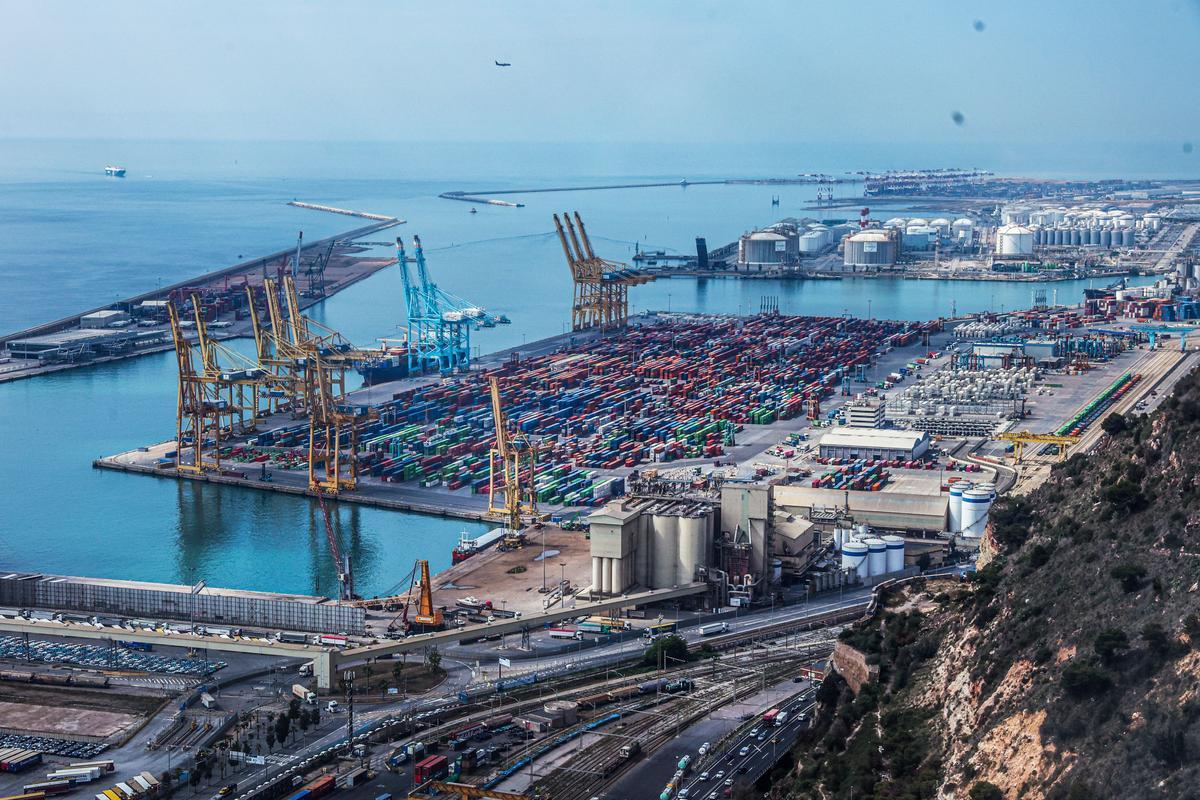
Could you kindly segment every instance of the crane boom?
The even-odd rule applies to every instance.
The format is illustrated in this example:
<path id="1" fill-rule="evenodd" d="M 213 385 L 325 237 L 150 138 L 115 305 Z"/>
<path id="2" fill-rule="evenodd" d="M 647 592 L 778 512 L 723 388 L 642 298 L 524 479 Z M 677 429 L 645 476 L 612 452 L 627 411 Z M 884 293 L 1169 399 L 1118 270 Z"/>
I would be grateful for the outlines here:
<path id="1" fill-rule="evenodd" d="M 332 523 L 330 512 L 322 492 L 317 492 L 316 494 L 322 514 L 327 542 L 334 563 L 339 585 L 339 599 L 346 600 L 354 599 L 353 579 L 349 554 L 343 558 Z"/>

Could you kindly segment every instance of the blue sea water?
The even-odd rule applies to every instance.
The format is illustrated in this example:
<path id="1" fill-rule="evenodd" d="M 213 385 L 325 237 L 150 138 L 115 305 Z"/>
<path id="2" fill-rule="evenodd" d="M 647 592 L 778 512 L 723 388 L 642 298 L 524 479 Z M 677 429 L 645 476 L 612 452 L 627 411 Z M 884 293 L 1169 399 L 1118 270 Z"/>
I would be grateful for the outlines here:
<path id="1" fill-rule="evenodd" d="M 520 195 L 524 208 L 477 207 L 436 197 L 442 191 L 653 181 L 945 165 L 933 151 L 909 156 L 795 149 L 748 153 L 741 148 L 710 148 L 691 156 L 666 147 L 353 145 L 142 142 L 7 142 L 0 166 L 0 331 L 12 331 L 291 245 L 301 228 L 310 240 L 359 226 L 356 219 L 288 207 L 291 198 L 393 215 L 408 220 L 395 233 L 422 236 L 434 280 L 447 289 L 509 316 L 514 324 L 480 332 L 474 342 L 484 352 L 560 333 L 569 321 L 570 283 L 550 217 L 554 211 L 580 210 L 602 255 L 627 261 L 637 247 L 692 253 L 696 235 L 717 247 L 755 226 L 805 212 L 816 191 L 808 186 L 698 186 Z M 302 498 L 92 470 L 92 458 L 172 437 L 175 390 L 174 358 L 167 353 L 0 385 L 0 482 L 7 498 L 0 522 L 0 565 L 10 569 L 233 586 L 284 591 L 331 593 L 334 579 L 317 510 Z M 706 312 L 752 312 L 770 295 L 785 313 L 872 315 L 885 318 L 926 319 L 952 313 L 1029 306 L 1029 284 L 889 280 L 806 281 L 670 279 L 634 289 L 635 308 Z M 347 505 L 336 511 L 340 537 L 354 558 L 359 589 L 368 595 L 393 588 L 418 556 L 444 567 L 460 531 L 484 526 Z M 314 307 L 311 315 L 363 345 L 397 333 L 404 316 L 399 274 L 389 269 Z M 1051 284 L 1063 302 L 1076 300 L 1085 282 Z M 128 167 L 125 180 L 102 176 L 105 162 Z M 948 214 L 937 207 L 905 209 L 925 217 Z"/>

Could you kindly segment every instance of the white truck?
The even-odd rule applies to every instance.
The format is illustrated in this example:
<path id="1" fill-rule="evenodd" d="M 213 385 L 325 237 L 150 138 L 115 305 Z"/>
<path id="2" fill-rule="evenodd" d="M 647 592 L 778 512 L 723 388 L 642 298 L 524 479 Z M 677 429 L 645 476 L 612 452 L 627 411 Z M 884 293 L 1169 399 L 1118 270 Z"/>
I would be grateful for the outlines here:
<path id="1" fill-rule="evenodd" d="M 710 636 L 725 633 L 729 631 L 729 625 L 725 622 L 720 622 L 716 623 L 711 623 L 700 627 L 699 632 L 701 636 Z"/>
<path id="2" fill-rule="evenodd" d="M 217 703 L 214 697 L 206 692 L 202 692 L 200 696 L 200 704 L 206 709 L 212 709 L 216 707 Z"/>
<path id="3" fill-rule="evenodd" d="M 304 702 L 315 705 L 317 701 L 316 694 L 301 684 L 294 684 L 292 687 L 292 694 L 297 698 Z"/>

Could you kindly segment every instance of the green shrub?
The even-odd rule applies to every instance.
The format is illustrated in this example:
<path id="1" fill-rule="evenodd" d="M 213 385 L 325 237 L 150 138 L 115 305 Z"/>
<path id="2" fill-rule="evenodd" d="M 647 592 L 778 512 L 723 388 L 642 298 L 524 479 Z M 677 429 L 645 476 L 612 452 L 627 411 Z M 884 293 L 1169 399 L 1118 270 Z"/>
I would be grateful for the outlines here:
<path id="1" fill-rule="evenodd" d="M 1108 691 L 1113 685 L 1112 680 L 1106 671 L 1101 668 L 1085 662 L 1076 661 L 1068 665 L 1063 671 L 1060 681 L 1062 687 L 1068 696 L 1074 699 L 1084 699 L 1098 696 Z"/>

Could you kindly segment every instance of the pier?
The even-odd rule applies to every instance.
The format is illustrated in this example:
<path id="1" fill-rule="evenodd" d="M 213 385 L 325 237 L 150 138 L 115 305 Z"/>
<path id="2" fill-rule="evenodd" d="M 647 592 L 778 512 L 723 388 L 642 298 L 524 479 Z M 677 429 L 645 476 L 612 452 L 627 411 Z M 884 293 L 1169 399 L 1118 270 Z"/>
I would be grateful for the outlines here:
<path id="1" fill-rule="evenodd" d="M 390 222 L 394 224 L 400 224 L 405 221 L 396 218 L 374 213 L 347 209 L 292 200 L 288 202 L 288 206 L 356 217 L 383 222 Z"/>

